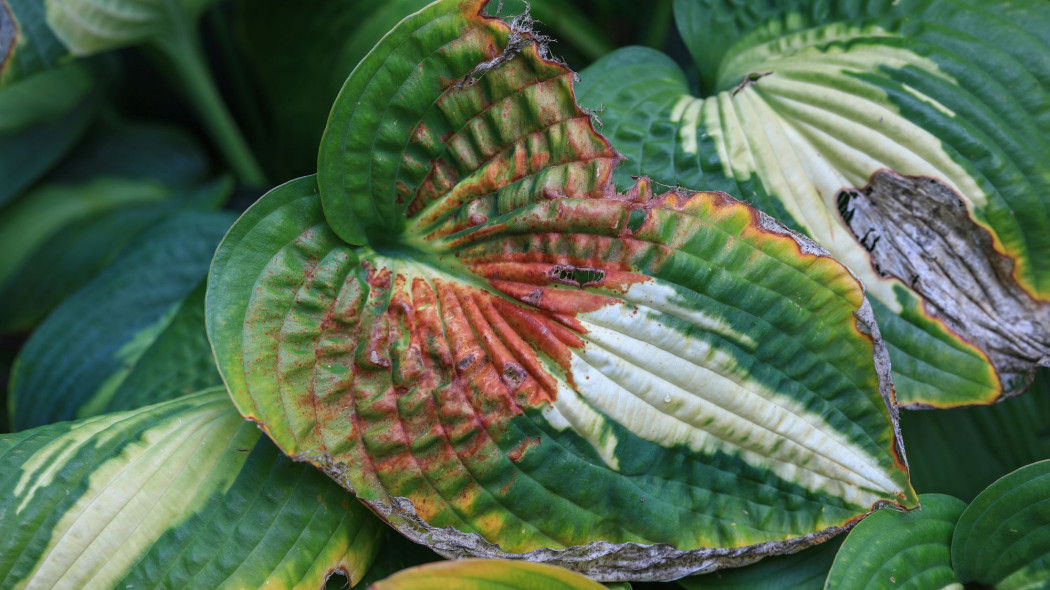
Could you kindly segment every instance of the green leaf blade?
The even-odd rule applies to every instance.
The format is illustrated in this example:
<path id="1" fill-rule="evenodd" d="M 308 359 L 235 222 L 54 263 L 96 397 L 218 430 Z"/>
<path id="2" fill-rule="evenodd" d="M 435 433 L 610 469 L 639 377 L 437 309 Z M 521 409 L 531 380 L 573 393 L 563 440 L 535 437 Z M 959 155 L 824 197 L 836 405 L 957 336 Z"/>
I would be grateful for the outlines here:
<path id="1" fill-rule="evenodd" d="M 53 312 L 22 349 L 13 373 L 11 392 L 14 425 L 20 429 L 98 413 L 110 403 L 120 405 L 128 401 L 123 396 L 113 399 L 135 366 L 170 326 L 184 300 L 203 281 L 215 245 L 232 220 L 229 214 L 212 212 L 186 212 L 159 224 L 136 240 L 121 259 Z M 192 382 L 205 381 L 209 385 L 217 384 L 207 356 L 203 356 L 202 372 L 183 375 Z M 176 345 L 184 350 L 203 347 L 197 358 L 207 354 L 207 344 L 199 337 L 189 336 Z M 171 391 L 155 390 L 162 398 L 184 392 L 187 383 L 177 379 L 170 383 Z M 68 337 L 68 325 L 83 326 L 76 339 Z M 199 325 L 188 333 L 201 332 Z"/>
<path id="2" fill-rule="evenodd" d="M 397 573 L 370 586 L 374 590 L 458 589 L 469 590 L 516 590 L 520 589 L 551 590 L 602 590 L 604 586 L 578 574 L 556 567 L 525 562 L 511 562 L 496 560 L 467 560 L 455 562 L 443 562 L 414 567 Z"/>
<path id="3" fill-rule="evenodd" d="M 665 579 L 801 548 L 826 539 L 882 504 L 915 505 L 899 446 L 885 352 L 858 280 L 816 245 L 723 193 L 655 192 L 647 178 L 623 194 L 609 184 L 618 156 L 574 102 L 569 71 L 546 59 L 523 19 L 507 24 L 478 16 L 481 4 L 444 2 L 406 19 L 354 71 L 337 100 L 324 141 L 318 177 L 296 180 L 272 190 L 245 213 L 223 241 L 212 265 L 206 307 L 208 330 L 222 374 L 240 411 L 261 425 L 286 453 L 319 466 L 407 536 L 447 556 L 511 557 L 557 563 L 606 580 Z M 439 67 L 420 66 L 419 54 L 439 55 Z M 455 22 L 463 36 L 448 40 Z"/>
<path id="4" fill-rule="evenodd" d="M 827 579 L 826 588 L 879 588 L 890 587 L 913 588 L 942 588 L 958 585 L 952 566 L 951 551 L 952 533 L 967 504 L 956 498 L 939 494 L 925 494 L 920 496 L 921 508 L 905 513 L 883 510 L 875 513 L 854 527 L 838 552 Z"/>
<path id="5" fill-rule="evenodd" d="M 336 486 L 310 468 L 292 463 L 235 412 L 223 390 L 213 390 L 141 409 L 39 428 L 0 438 L 0 460 L 5 466 L 0 486 L 6 490 L 3 510 L 14 526 L 1 542 L 0 577 L 6 587 L 28 584 L 114 587 L 118 583 L 154 588 L 257 587 L 269 580 L 281 587 L 320 587 L 330 570 L 343 569 L 356 581 L 371 560 L 380 531 L 378 522 Z M 257 510 L 269 510 L 273 521 L 259 520 Z M 119 544 L 123 550 L 114 554 L 111 547 Z"/>
<path id="6" fill-rule="evenodd" d="M 1014 471 L 998 480 L 978 495 L 959 519 L 952 545 L 952 562 L 959 579 L 968 583 L 986 584 L 1005 589 L 1034 587 L 1044 582 L 1050 570 L 1050 537 L 1047 525 L 1050 521 L 1050 511 L 1047 507 L 1047 489 L 1050 484 L 1050 461 L 1039 461 Z"/>
<path id="7" fill-rule="evenodd" d="M 1043 343 L 1050 327 L 1050 311 L 1042 287 L 1048 235 L 1046 154 L 1050 95 L 1040 75 L 1019 65 L 1050 52 L 1050 40 L 1038 25 L 1050 19 L 1044 4 L 1033 2 L 1007 6 L 977 1 L 962 10 L 953 2 L 851 3 L 758 3 L 745 9 L 725 2 L 676 3 L 676 19 L 713 95 L 694 99 L 683 85 L 659 88 L 663 80 L 680 76 L 670 64 L 623 79 L 613 74 L 619 66 L 633 67 L 640 50 L 630 49 L 608 56 L 583 73 L 598 79 L 585 84 L 580 100 L 593 107 L 606 100 L 603 119 L 612 127 L 612 142 L 635 162 L 657 160 L 652 177 L 659 182 L 725 188 L 811 236 L 857 273 L 883 308 L 898 316 L 887 333 L 904 406 L 945 407 L 989 402 L 1023 391 L 1046 352 L 1041 345 L 1016 344 L 1031 336 Z M 947 355 L 959 361 L 951 379 L 920 381 L 914 366 L 942 366 Z M 981 284 L 999 311 L 978 303 L 955 305 Z M 1011 37 L 1017 31 L 1017 43 L 997 44 L 990 40 Z M 654 110 L 638 113 L 638 95 Z M 935 342 L 933 351 L 918 350 L 917 342 Z M 932 259 L 952 261 L 939 266 L 925 263 Z"/>

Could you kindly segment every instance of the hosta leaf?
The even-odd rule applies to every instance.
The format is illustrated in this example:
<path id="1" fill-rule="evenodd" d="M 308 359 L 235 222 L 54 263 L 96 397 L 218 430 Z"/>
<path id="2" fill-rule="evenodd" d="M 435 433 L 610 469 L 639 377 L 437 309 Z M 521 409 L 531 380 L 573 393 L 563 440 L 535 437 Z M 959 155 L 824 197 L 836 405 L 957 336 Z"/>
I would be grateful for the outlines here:
<path id="1" fill-rule="evenodd" d="M 15 434 L 0 435 L 0 513 L 0 587 L 147 588 L 242 588 L 271 587 L 320 588 L 331 571 L 343 570 L 351 580 L 358 580 L 374 554 L 381 524 L 341 489 L 308 466 L 292 463 L 249 423 L 241 420 L 221 388 L 137 410 L 41 427 Z"/>
<path id="2" fill-rule="evenodd" d="M 646 179 L 623 195 L 608 182 L 619 157 L 573 101 L 571 72 L 544 57 L 522 18 L 510 24 L 480 16 L 482 2 L 439 2 L 404 20 L 355 69 L 337 99 L 322 144 L 318 177 L 288 182 L 262 198 L 230 229 L 213 262 L 206 305 L 210 337 L 225 381 L 240 411 L 263 426 L 285 452 L 319 465 L 403 533 L 447 556 L 504 556 L 554 562 L 605 580 L 670 578 L 798 549 L 834 535 L 880 504 L 915 502 L 896 436 L 885 354 L 857 279 L 816 245 L 723 193 L 654 193 Z"/>
<path id="3" fill-rule="evenodd" d="M 11 382 L 12 418 L 17 430 L 61 420 L 95 415 L 109 409 L 128 409 L 133 406 L 124 396 L 136 397 L 144 393 L 121 387 L 124 381 L 135 374 L 139 361 L 152 361 L 142 369 L 152 376 L 151 389 L 158 401 L 195 390 L 194 386 L 218 384 L 202 331 L 204 325 L 191 323 L 202 300 L 189 299 L 204 279 L 215 246 L 233 219 L 230 214 L 213 212 L 184 212 L 152 227 L 130 243 L 124 254 L 80 291 L 62 303 L 32 335 L 20 353 Z"/>
<path id="4" fill-rule="evenodd" d="M 76 63 L 43 73 L 0 90 L 0 180 L 0 206 L 5 204 L 34 182 L 63 156 L 86 130 L 101 104 L 102 85 L 87 64 Z"/>
<path id="5" fill-rule="evenodd" d="M 1050 191 L 1050 5 L 1037 0 L 1014 2 L 936 0 L 852 2 L 846 0 L 736 3 L 723 0 L 676 1 L 676 21 L 700 68 L 705 97 L 694 97 L 679 66 L 658 52 L 633 47 L 610 55 L 583 72 L 579 98 L 587 106 L 605 105 L 601 115 L 614 146 L 630 158 L 616 178 L 621 187 L 641 171 L 660 182 L 727 190 L 813 237 L 858 274 L 868 289 L 892 359 L 899 400 L 905 405 L 943 407 L 990 402 L 1025 389 L 1033 368 L 1050 359 L 1050 218 L 1046 196 Z"/>
<path id="6" fill-rule="evenodd" d="M 560 568 L 544 564 L 477 559 L 452 562 L 440 562 L 407 569 L 369 587 L 374 590 L 566 590 L 604 590 L 604 586 L 576 573 Z"/>
<path id="7" fill-rule="evenodd" d="M 824 588 L 824 584 L 837 552 L 842 543 L 844 534 L 834 539 L 795 554 L 767 558 L 755 564 L 732 569 L 723 570 L 699 576 L 686 577 L 676 581 L 678 585 L 688 590 L 820 590 Z"/>
<path id="8" fill-rule="evenodd" d="M 57 304 L 106 266 L 138 232 L 179 210 L 213 208 L 225 201 L 233 186 L 225 179 L 204 183 L 208 163 L 201 148 L 187 136 L 162 126 L 121 124 L 98 130 L 81 143 L 43 182 L 11 204 L 0 221 L 0 250 L 6 253 L 0 264 L 0 299 L 6 303 L 0 311 L 0 331 L 26 330 L 41 320 Z"/>
<path id="9" fill-rule="evenodd" d="M 916 590 L 942 588 L 962 589 L 952 570 L 951 548 L 953 531 L 966 506 L 965 502 L 951 496 L 939 494 L 924 494 L 920 496 L 921 509 L 906 513 L 889 510 L 880 510 L 857 525 L 849 534 L 836 556 L 825 586 L 828 590 L 841 589 L 911 588 Z"/>
<path id="10" fill-rule="evenodd" d="M 1050 511 L 1047 500 L 1050 496 L 1050 461 L 1044 460 L 1021 468 L 999 479 L 976 497 L 960 517 L 952 542 L 951 557 L 958 578 L 964 582 L 1006 590 L 1043 587 L 1050 578 Z"/>
<path id="11" fill-rule="evenodd" d="M 427 5 L 429 0 L 359 0 L 352 2 L 337 0 L 302 0 L 292 3 L 281 0 L 240 0 L 236 5 L 236 22 L 240 51 L 259 84 L 264 121 L 261 146 L 272 167 L 281 171 L 280 178 L 291 178 L 316 171 L 317 149 L 332 103 L 349 73 L 386 31 L 407 15 Z"/>

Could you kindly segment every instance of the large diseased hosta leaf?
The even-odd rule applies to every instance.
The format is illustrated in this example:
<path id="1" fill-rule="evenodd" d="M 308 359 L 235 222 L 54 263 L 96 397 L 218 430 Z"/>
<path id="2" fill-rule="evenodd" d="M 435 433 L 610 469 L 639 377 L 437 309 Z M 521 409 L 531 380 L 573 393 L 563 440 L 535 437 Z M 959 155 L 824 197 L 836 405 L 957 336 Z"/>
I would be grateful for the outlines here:
<path id="1" fill-rule="evenodd" d="M 138 410 L 49 425 L 0 437 L 0 586 L 7 588 L 320 588 L 331 572 L 341 569 L 352 582 L 359 580 L 375 553 L 383 525 L 344 491 L 311 467 L 292 462 L 235 411 L 224 390 L 214 389 Z"/>
<path id="2" fill-rule="evenodd" d="M 583 72 L 579 100 L 588 107 L 604 106 L 602 117 L 611 142 L 630 159 L 615 178 L 622 188 L 632 175 L 643 173 L 660 182 L 728 191 L 814 238 L 863 279 L 890 351 L 899 401 L 907 406 L 942 407 L 990 402 L 1025 389 L 1033 368 L 1050 360 L 1050 73 L 1050 4 L 1036 0 L 1005 3 L 989 0 L 761 1 L 744 4 L 723 0 L 676 1 L 677 24 L 700 69 L 703 98 L 695 98 L 680 67 L 657 51 L 631 47 L 607 56 Z"/>
<path id="3" fill-rule="evenodd" d="M 317 464 L 405 534 L 447 556 L 500 556 L 552 562 L 607 580 L 671 578 L 786 552 L 826 539 L 882 504 L 916 505 L 897 434 L 886 352 L 857 278 L 812 242 L 726 194 L 676 190 L 656 195 L 647 179 L 621 195 L 609 183 L 619 157 L 573 100 L 571 72 L 546 58 L 521 18 L 510 23 L 480 16 L 482 2 L 439 2 L 402 21 L 354 70 L 336 102 L 322 145 L 318 175 L 284 184 L 263 197 L 230 230 L 213 260 L 206 303 L 209 338 L 238 409 L 265 429 L 285 452 Z"/>

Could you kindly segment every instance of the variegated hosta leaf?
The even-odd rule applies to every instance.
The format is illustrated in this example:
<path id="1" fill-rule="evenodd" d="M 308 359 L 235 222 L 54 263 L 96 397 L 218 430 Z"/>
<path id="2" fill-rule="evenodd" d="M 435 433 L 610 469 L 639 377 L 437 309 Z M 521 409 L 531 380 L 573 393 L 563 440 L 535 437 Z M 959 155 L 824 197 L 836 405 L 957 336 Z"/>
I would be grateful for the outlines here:
<path id="1" fill-rule="evenodd" d="M 532 563 L 509 563 L 505 561 L 477 559 L 454 562 L 441 562 L 419 566 L 404 570 L 372 585 L 371 590 L 605 590 L 604 586 L 578 574 L 554 566 Z"/>
<path id="2" fill-rule="evenodd" d="M 640 171 L 661 182 L 727 190 L 813 237 L 863 279 L 890 350 L 899 400 L 905 405 L 942 407 L 990 402 L 1025 389 L 1033 368 L 1050 359 L 1050 126 L 1050 5 L 1040 0 L 1004 3 L 991 0 L 762 1 L 743 4 L 723 0 L 682 0 L 675 4 L 677 23 L 701 70 L 704 98 L 694 97 L 680 68 L 663 54 L 642 48 L 623 49 L 583 71 L 579 100 L 589 107 L 604 105 L 602 117 L 613 144 L 630 158 L 617 177 L 621 186 Z"/>
<path id="3" fill-rule="evenodd" d="M 342 570 L 352 582 L 359 579 L 374 555 L 383 525 L 344 491 L 311 467 L 291 462 L 234 409 L 223 390 L 216 389 L 134 411 L 45 426 L 0 437 L 0 586 L 7 588 L 249 588 L 319 588 L 333 571 Z"/>
<path id="4" fill-rule="evenodd" d="M 28 187 L 57 162 L 84 133 L 100 106 L 104 87 L 87 64 L 76 62 L 0 89 L 0 200 L 0 205 L 4 205 Z"/>
<path id="5" fill-rule="evenodd" d="M 573 101 L 571 72 L 544 57 L 522 18 L 511 24 L 479 16 L 482 2 L 439 2 L 404 20 L 354 70 L 335 105 L 322 146 L 319 177 L 296 180 L 269 192 L 234 225 L 215 256 L 206 303 L 210 337 L 224 378 L 241 412 L 259 422 L 285 452 L 320 466 L 406 535 L 447 556 L 500 556 L 557 563 L 605 580 L 669 578 L 749 561 L 823 540 L 883 503 L 915 504 L 897 438 L 886 356 L 858 280 L 813 243 L 723 193 L 653 192 L 645 179 L 626 194 L 616 194 L 608 180 L 619 157 Z"/>

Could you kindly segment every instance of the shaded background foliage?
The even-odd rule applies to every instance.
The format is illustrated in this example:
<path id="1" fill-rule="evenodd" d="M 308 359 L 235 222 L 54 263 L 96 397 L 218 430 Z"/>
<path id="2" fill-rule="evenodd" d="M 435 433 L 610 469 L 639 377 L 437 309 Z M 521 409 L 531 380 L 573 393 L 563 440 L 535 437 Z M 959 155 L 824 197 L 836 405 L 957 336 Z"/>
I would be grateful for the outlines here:
<path id="1" fill-rule="evenodd" d="M 203 15 L 201 30 L 207 57 L 224 98 L 266 172 L 267 187 L 236 187 L 222 197 L 202 200 L 235 212 L 242 211 L 269 187 L 315 171 L 316 151 L 332 101 L 350 70 L 379 37 L 405 15 L 429 3 L 425 0 L 365 1 L 307 0 L 291 3 L 280 0 L 224 0 Z M 997 478 L 1027 464 L 1050 456 L 1050 378 L 1043 370 L 1028 393 L 988 408 L 967 408 L 934 412 L 904 412 L 901 421 L 915 488 L 919 493 L 945 493 L 969 502 Z M 531 3 L 538 29 L 559 39 L 550 49 L 577 72 L 618 46 L 643 45 L 662 50 L 681 64 L 694 91 L 701 90 L 701 79 L 672 20 L 672 0 L 640 3 L 623 0 L 538 0 Z M 178 173 L 176 180 L 218 179 L 225 170 L 222 157 L 165 66 L 152 48 L 132 47 L 90 61 L 105 94 L 86 136 L 61 154 L 90 148 L 99 130 L 120 121 L 162 121 L 185 132 L 202 155 L 193 174 Z M 0 335 L 0 433 L 12 431 L 7 394 L 14 360 L 42 312 Z M 381 550 L 375 566 L 365 579 L 368 583 L 406 566 L 437 558 L 387 531 L 387 549 Z M 748 587 L 748 571 L 713 574 L 681 583 L 687 588 Z M 764 564 L 766 571 L 775 571 L 779 564 L 816 563 L 810 571 L 825 572 L 835 551 L 830 545 L 807 551 L 807 560 L 782 557 Z M 75 175 L 56 159 L 51 169 L 24 183 L 22 195 L 43 183 Z M 119 255 L 120 245 L 101 254 L 95 273 Z M 523 11 L 523 1 L 504 1 L 503 14 Z M 62 296 L 71 294 L 87 280 L 63 286 Z M 10 212 L 13 200 L 0 203 L 0 217 Z M 634 588 L 667 587 L 655 584 L 635 584 Z M 344 583 L 333 578 L 330 588 Z M 140 230 L 149 231 L 144 221 Z"/>

